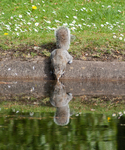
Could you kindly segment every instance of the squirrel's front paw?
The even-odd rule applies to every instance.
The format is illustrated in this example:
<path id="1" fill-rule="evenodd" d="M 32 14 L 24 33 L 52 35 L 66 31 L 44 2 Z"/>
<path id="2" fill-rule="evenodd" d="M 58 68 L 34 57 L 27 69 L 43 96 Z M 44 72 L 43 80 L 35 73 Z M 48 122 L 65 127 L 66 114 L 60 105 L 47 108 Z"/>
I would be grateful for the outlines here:
<path id="1" fill-rule="evenodd" d="M 74 61 L 71 60 L 67 63 L 70 64 Z"/>

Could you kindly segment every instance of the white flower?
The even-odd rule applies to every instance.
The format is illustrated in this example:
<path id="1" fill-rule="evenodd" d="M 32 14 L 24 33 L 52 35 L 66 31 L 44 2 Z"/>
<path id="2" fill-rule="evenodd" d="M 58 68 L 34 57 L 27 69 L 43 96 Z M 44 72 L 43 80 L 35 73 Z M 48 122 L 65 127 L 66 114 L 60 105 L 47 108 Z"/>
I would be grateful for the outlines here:
<path id="1" fill-rule="evenodd" d="M 43 11 L 45 12 L 44 8 Z"/>
<path id="2" fill-rule="evenodd" d="M 41 2 L 44 3 L 44 1 Z"/>
<path id="3" fill-rule="evenodd" d="M 17 36 L 19 36 L 19 33 L 17 31 Z"/>
<path id="4" fill-rule="evenodd" d="M 76 22 L 74 19 L 72 23 L 75 24 Z"/>
<path id="5" fill-rule="evenodd" d="M 81 28 L 83 26 L 80 24 L 77 25 Z"/>
<path id="6" fill-rule="evenodd" d="M 56 11 L 51 12 L 54 14 L 56 14 Z"/>
<path id="7" fill-rule="evenodd" d="M 82 19 L 80 20 L 84 21 L 86 20 Z"/>
<path id="8" fill-rule="evenodd" d="M 119 37 L 119 40 L 122 40 L 122 37 Z M 119 113 L 120 113 L 120 112 L 119 111 Z"/>
<path id="9" fill-rule="evenodd" d="M 125 35 L 121 34 L 119 34 L 123 37 Z"/>
<path id="10" fill-rule="evenodd" d="M 116 38 L 116 35 L 114 35 L 113 38 Z"/>
<path id="11" fill-rule="evenodd" d="M 74 31 L 74 30 L 77 28 L 73 27 L 70 29 Z"/>
<path id="12" fill-rule="evenodd" d="M 119 10 L 117 11 L 121 13 L 121 11 Z"/>
<path id="13" fill-rule="evenodd" d="M 29 14 L 31 13 L 27 12 L 28 15 L 31 15 Z"/>
<path id="14" fill-rule="evenodd" d="M 34 17 L 37 18 L 38 18 L 38 16 Z"/>
<path id="15" fill-rule="evenodd" d="M 48 26 L 47 28 L 50 30 L 55 30 L 55 28 L 52 28 Z"/>
<path id="16" fill-rule="evenodd" d="M 119 112 L 119 115 L 123 114 L 121 113 L 123 112 Z"/>
<path id="17" fill-rule="evenodd" d="M 34 28 L 34 31 L 37 32 L 38 32 L 38 30 Z"/>
<path id="18" fill-rule="evenodd" d="M 25 19 L 21 19 L 21 21 L 25 22 Z"/>
<path id="19" fill-rule="evenodd" d="M 86 25 L 89 27 L 91 27 L 91 25 Z"/>
<path id="20" fill-rule="evenodd" d="M 89 10 L 92 12 L 92 9 Z"/>
<path id="21" fill-rule="evenodd" d="M 93 23 L 91 24 L 95 27 L 97 25 Z"/>
<path id="22" fill-rule="evenodd" d="M 110 23 L 106 22 L 107 25 Z"/>
<path id="23" fill-rule="evenodd" d="M 75 25 L 71 23 L 68 25 L 73 26 Z"/>
<path id="24" fill-rule="evenodd" d="M 69 18 L 69 16 L 66 16 L 66 18 Z"/>
<path id="25" fill-rule="evenodd" d="M 83 7 L 82 9 L 85 10 L 87 9 Z"/>
<path id="26" fill-rule="evenodd" d="M 37 5 L 40 5 L 40 3 L 37 3 Z"/>
<path id="27" fill-rule="evenodd" d="M 101 6 L 104 7 L 104 5 Z"/>
<path id="28" fill-rule="evenodd" d="M 45 21 L 50 24 L 52 22 L 50 21 Z"/>
<path id="29" fill-rule="evenodd" d="M 33 18 L 29 19 L 32 21 L 35 21 L 35 19 Z"/>
<path id="30" fill-rule="evenodd" d="M 117 115 L 115 113 L 111 115 L 114 117 Z"/>
<path id="31" fill-rule="evenodd" d="M 63 23 L 63 26 L 68 26 L 68 24 L 67 23 Z"/>
<path id="32" fill-rule="evenodd" d="M 74 19 L 77 19 L 77 16 L 73 16 Z"/>
<path id="33" fill-rule="evenodd" d="M 10 18 L 11 19 L 13 19 L 12 15 Z"/>
<path id="34" fill-rule="evenodd" d="M 1 13 L 4 15 L 4 12 Z"/>
<path id="35" fill-rule="evenodd" d="M 101 23 L 101 27 L 104 27 L 103 23 L 102 25 Z"/>
<path id="36" fill-rule="evenodd" d="M 32 23 L 29 22 L 26 24 L 30 25 Z"/>
<path id="37" fill-rule="evenodd" d="M 62 23 L 58 20 L 55 20 L 55 22 Z"/>
<path id="38" fill-rule="evenodd" d="M 19 18 L 22 18 L 22 15 L 19 15 Z"/>
<path id="39" fill-rule="evenodd" d="M 110 8 L 111 6 L 112 5 L 108 5 L 107 8 Z"/>

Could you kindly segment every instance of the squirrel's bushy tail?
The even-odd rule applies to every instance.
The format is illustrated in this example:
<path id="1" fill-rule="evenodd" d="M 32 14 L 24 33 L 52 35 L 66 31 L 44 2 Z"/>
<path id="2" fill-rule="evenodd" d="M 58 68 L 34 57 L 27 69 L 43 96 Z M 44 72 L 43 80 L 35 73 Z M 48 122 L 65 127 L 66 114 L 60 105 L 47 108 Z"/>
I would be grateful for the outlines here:
<path id="1" fill-rule="evenodd" d="M 58 49 L 68 50 L 70 45 L 70 32 L 69 28 L 65 27 L 60 27 L 58 28 L 57 28 L 55 32 L 56 40 L 56 45 Z"/>

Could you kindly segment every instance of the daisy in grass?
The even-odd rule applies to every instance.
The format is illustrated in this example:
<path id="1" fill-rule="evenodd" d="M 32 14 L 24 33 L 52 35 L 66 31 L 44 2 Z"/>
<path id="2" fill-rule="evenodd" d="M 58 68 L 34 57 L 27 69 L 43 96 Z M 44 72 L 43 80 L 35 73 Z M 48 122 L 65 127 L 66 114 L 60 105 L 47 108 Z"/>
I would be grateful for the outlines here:
<path id="1" fill-rule="evenodd" d="M 19 18 L 22 18 L 22 15 L 19 15 Z"/>
<path id="2" fill-rule="evenodd" d="M 35 23 L 35 26 L 38 26 L 39 24 L 40 23 Z"/>
<path id="3" fill-rule="evenodd" d="M 122 40 L 122 37 L 119 37 L 119 40 Z"/>
<path id="4" fill-rule="evenodd" d="M 116 38 L 116 35 L 113 35 L 113 38 Z"/>

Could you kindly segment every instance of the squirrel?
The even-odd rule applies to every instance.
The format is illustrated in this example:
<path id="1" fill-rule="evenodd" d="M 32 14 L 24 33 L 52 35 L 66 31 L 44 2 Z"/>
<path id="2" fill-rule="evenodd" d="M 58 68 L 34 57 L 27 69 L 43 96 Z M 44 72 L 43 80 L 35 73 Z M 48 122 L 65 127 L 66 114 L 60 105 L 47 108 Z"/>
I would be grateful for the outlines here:
<path id="1" fill-rule="evenodd" d="M 55 108 L 56 106 L 56 111 L 54 117 L 54 122 L 58 125 L 67 125 L 69 123 L 70 113 L 70 109 L 68 104 L 72 99 L 73 98 L 72 93 L 67 93 L 66 90 L 65 86 L 60 82 L 57 81 L 53 87 L 50 94 L 50 102 Z"/>
<path id="2" fill-rule="evenodd" d="M 58 81 L 59 81 L 60 77 L 64 74 L 66 68 L 66 64 L 68 63 L 72 63 L 73 58 L 68 52 L 69 47 L 70 45 L 70 41 L 71 37 L 69 28 L 63 27 L 59 27 L 55 32 L 56 39 L 56 43 L 57 49 L 53 50 L 50 57 L 51 61 L 51 68 L 53 73 Z"/>

